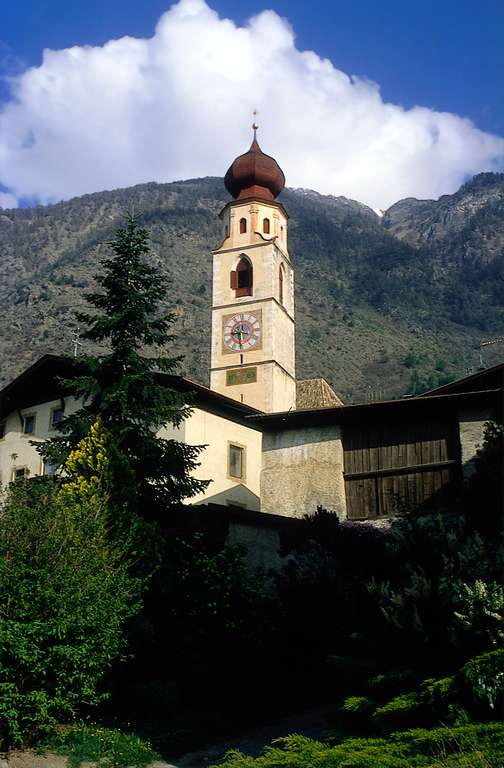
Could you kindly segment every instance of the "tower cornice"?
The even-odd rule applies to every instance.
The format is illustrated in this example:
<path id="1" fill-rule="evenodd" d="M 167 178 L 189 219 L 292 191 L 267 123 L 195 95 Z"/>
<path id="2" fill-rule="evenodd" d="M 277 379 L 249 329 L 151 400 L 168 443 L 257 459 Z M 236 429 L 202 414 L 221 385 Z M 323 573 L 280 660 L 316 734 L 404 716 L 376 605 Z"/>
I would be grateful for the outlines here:
<path id="1" fill-rule="evenodd" d="M 224 254 L 234 252 L 246 253 L 247 251 L 258 248 L 262 248 L 269 243 L 277 248 L 277 249 L 288 264 L 293 268 L 293 264 L 288 253 L 277 243 L 278 237 L 274 237 L 268 241 L 236 246 L 224 249 L 219 247 L 211 250 L 211 252 L 214 256 L 218 254 Z"/>
<path id="2" fill-rule="evenodd" d="M 239 199 L 229 201 L 221 210 L 218 217 L 222 218 L 228 209 L 248 204 L 257 204 L 263 206 L 267 206 L 281 210 L 285 217 L 289 220 L 289 215 L 282 203 L 275 200 L 265 200 L 255 197 L 249 197 L 245 198 Z"/>

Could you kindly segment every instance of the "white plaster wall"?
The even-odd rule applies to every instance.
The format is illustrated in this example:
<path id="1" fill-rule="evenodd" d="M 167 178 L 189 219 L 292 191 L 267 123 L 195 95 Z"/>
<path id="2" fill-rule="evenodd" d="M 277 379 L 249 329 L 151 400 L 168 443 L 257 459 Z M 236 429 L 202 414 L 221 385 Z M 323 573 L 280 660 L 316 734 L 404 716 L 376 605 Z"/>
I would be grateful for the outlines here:
<path id="1" fill-rule="evenodd" d="M 224 230 L 223 235 L 224 237 L 226 225 L 228 229 L 228 235 L 221 244 L 220 249 L 239 247 L 249 243 L 262 242 L 264 238 L 272 238 L 277 236 L 281 247 L 287 252 L 287 219 L 283 211 L 278 206 L 269 204 L 265 201 L 254 201 L 242 202 L 236 201 L 228 206 L 223 217 Z M 263 233 L 263 218 L 270 218 L 270 234 Z M 239 223 L 241 218 L 245 218 L 247 222 L 247 229 L 246 233 L 240 233 Z"/>
<path id="2" fill-rule="evenodd" d="M 269 319 L 272 338 L 273 356 L 275 360 L 286 369 L 288 373 L 295 378 L 295 326 L 293 321 L 284 311 L 280 306 L 275 303 L 271 303 L 270 320 Z"/>
<path id="3" fill-rule="evenodd" d="M 278 289 L 277 280 L 274 279 L 275 267 L 276 256 L 274 245 L 263 241 L 259 244 L 253 245 L 248 244 L 238 249 L 215 253 L 213 259 L 213 306 L 231 305 L 238 305 L 254 299 L 265 299 L 273 296 L 278 297 Z M 252 262 L 253 272 L 253 296 L 235 297 L 235 290 L 230 287 L 230 274 L 237 266 L 243 254 Z"/>
<path id="4" fill-rule="evenodd" d="M 267 412 L 282 412 L 296 409 L 296 383 L 294 378 L 286 373 L 280 366 L 272 365 L 273 383 L 273 388 L 271 394 L 270 406 Z"/>
<path id="5" fill-rule="evenodd" d="M 263 434 L 263 447 L 261 481 L 261 493 L 262 511 L 268 513 L 296 517 L 314 513 L 319 505 L 338 514 L 339 518 L 346 519 L 346 506 L 343 469 L 343 451 L 340 428 L 336 424 L 319 427 L 307 427 Z"/>
<path id="6" fill-rule="evenodd" d="M 24 467 L 28 468 L 28 476 L 42 475 L 43 467 L 41 458 L 31 441 L 39 442 L 59 434 L 50 426 L 51 410 L 61 406 L 61 401 L 57 399 L 19 410 L 22 417 L 33 414 L 35 415 L 35 422 L 34 433 L 27 435 L 23 434 L 21 420 L 17 411 L 11 412 L 3 421 L 5 425 L 5 433 L 3 439 L 0 439 L 0 482 L 5 485 L 11 482 L 14 469 Z M 68 416 L 77 409 L 77 401 L 72 397 L 65 397 L 65 412 Z"/>
<path id="7" fill-rule="evenodd" d="M 261 433 L 194 407 L 188 419 L 177 428 L 167 424 L 157 432 L 163 439 L 173 439 L 193 445 L 207 445 L 201 455 L 201 465 L 194 473 L 197 478 L 214 480 L 205 492 L 189 500 L 191 504 L 212 501 L 219 503 L 236 503 L 249 509 L 260 510 Z M 11 482 L 14 468 L 27 467 L 29 476 L 41 475 L 43 471 L 42 461 L 35 447 L 29 441 L 42 441 L 58 433 L 50 428 L 51 409 L 60 406 L 60 400 L 54 400 L 21 410 L 21 416 L 35 414 L 35 432 L 30 435 L 22 435 L 20 418 L 15 410 L 4 419 L 6 426 L 4 438 L 0 440 L 0 482 L 5 485 Z M 246 477 L 243 483 L 228 479 L 228 442 L 233 442 L 246 447 Z M 65 400 L 65 411 L 68 415 L 77 409 L 77 400 L 68 396 Z"/>
<path id="8" fill-rule="evenodd" d="M 262 433 L 243 425 L 237 424 L 217 415 L 195 408 L 185 427 L 185 442 L 190 445 L 203 445 L 207 446 L 200 456 L 200 465 L 194 474 L 200 479 L 213 481 L 205 492 L 191 498 L 191 503 L 212 502 L 222 504 L 236 504 L 256 511 L 260 509 L 260 488 Z M 228 477 L 228 461 L 229 441 L 246 448 L 246 475 L 244 481 L 240 482 Z"/>

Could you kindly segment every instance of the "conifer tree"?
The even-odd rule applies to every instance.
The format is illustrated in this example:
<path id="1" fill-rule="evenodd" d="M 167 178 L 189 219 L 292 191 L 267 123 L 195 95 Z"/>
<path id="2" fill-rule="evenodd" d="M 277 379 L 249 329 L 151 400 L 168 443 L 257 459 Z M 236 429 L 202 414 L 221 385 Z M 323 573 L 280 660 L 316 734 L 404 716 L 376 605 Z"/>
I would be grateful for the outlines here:
<path id="1" fill-rule="evenodd" d="M 65 381 L 74 395 L 82 400 L 82 407 L 59 424 L 61 435 L 41 445 L 39 451 L 50 460 L 62 466 L 72 448 L 89 432 L 98 417 L 112 439 L 112 499 L 115 505 L 138 511 L 143 515 L 159 517 L 164 509 L 196 494 L 207 486 L 209 482 L 195 479 L 190 473 L 197 465 L 201 449 L 156 434 L 163 425 L 179 426 L 188 415 L 187 396 L 169 387 L 162 375 L 177 371 L 180 358 L 167 356 L 163 351 L 173 339 L 171 331 L 174 315 L 160 311 L 168 291 L 168 280 L 158 269 L 148 264 L 145 258 L 149 251 L 148 232 L 139 225 L 135 216 L 129 214 L 125 226 L 119 229 L 109 245 L 112 254 L 101 261 L 102 273 L 95 279 L 102 290 L 88 294 L 85 298 L 96 311 L 77 314 L 78 321 L 86 326 L 82 338 L 108 348 L 104 354 L 80 356 L 76 362 L 76 377 Z"/>

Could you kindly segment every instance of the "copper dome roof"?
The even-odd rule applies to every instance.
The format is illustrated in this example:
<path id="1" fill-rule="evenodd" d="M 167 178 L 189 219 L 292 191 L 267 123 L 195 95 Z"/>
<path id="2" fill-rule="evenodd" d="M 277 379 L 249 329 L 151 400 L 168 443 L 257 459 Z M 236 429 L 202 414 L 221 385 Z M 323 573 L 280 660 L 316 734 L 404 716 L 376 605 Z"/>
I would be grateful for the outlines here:
<path id="1" fill-rule="evenodd" d="M 275 199 L 285 186 L 285 177 L 276 160 L 262 152 L 256 138 L 256 128 L 254 125 L 254 137 L 250 149 L 245 153 L 236 158 L 226 173 L 224 183 L 229 193 L 236 199 L 250 198 L 252 197 L 270 201 Z"/>

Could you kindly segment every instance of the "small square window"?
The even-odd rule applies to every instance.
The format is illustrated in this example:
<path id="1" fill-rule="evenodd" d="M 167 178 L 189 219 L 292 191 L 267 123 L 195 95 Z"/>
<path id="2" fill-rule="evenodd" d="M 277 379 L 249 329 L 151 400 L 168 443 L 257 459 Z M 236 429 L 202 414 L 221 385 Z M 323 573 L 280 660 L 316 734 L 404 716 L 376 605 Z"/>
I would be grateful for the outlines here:
<path id="1" fill-rule="evenodd" d="M 27 477 L 28 477 L 29 472 L 28 468 L 24 466 L 25 467 L 15 467 L 12 471 L 12 481 L 13 481 Z"/>
<path id="2" fill-rule="evenodd" d="M 23 434 L 33 434 L 35 430 L 35 415 L 33 414 L 24 416 L 23 423 Z"/>
<path id="3" fill-rule="evenodd" d="M 245 448 L 233 444 L 229 444 L 229 449 L 228 470 L 230 478 L 239 480 L 243 480 L 245 472 L 244 461 Z"/>
<path id="4" fill-rule="evenodd" d="M 51 410 L 51 414 L 50 425 L 52 429 L 58 424 L 64 419 L 64 409 L 61 407 L 56 407 Z"/>
<path id="5" fill-rule="evenodd" d="M 57 467 L 56 464 L 49 462 L 44 462 L 43 465 L 43 475 L 46 476 L 53 477 L 56 475 L 56 471 Z"/>

